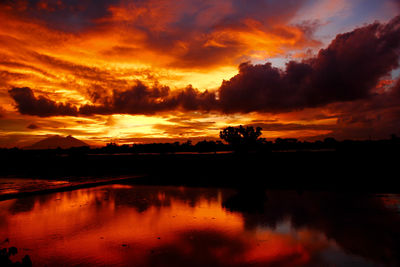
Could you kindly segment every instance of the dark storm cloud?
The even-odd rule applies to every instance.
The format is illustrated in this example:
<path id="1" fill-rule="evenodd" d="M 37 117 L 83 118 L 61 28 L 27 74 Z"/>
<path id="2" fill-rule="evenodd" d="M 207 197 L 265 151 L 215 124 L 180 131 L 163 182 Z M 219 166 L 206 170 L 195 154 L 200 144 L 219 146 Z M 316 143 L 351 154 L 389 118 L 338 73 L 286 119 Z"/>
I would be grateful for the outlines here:
<path id="1" fill-rule="evenodd" d="M 145 35 L 144 46 L 152 51 L 159 53 L 165 53 L 172 56 L 173 60 L 165 66 L 179 68 L 210 68 L 214 66 L 235 64 L 244 60 L 240 59 L 247 56 L 249 51 L 262 50 L 265 43 L 277 38 L 285 43 L 289 42 L 294 46 L 309 44 L 309 40 L 301 36 L 294 36 L 293 30 L 297 33 L 301 28 L 293 25 L 289 27 L 287 25 L 305 1 L 278 1 L 256 0 L 252 1 L 238 0 L 225 0 L 221 1 L 205 0 L 169 1 L 165 0 L 149 0 L 145 1 L 124 1 L 117 7 L 130 11 L 128 14 L 105 18 L 105 22 L 108 18 L 123 28 L 127 25 Z M 245 34 L 256 35 L 263 40 L 260 45 L 253 41 L 249 42 L 249 37 Z M 269 49 L 271 54 L 281 52 L 277 47 L 279 42 Z"/>
<path id="2" fill-rule="evenodd" d="M 111 114 L 117 113 L 126 114 L 151 114 L 173 110 L 194 111 L 220 111 L 224 113 L 246 113 L 255 111 L 277 113 L 324 106 L 334 103 L 354 102 L 367 99 L 376 106 L 380 100 L 383 105 L 388 93 L 377 95 L 373 92 L 379 80 L 399 66 L 400 40 L 400 15 L 386 24 L 374 23 L 337 36 L 326 49 L 321 49 L 317 56 L 300 62 L 290 61 L 284 70 L 273 67 L 270 63 L 259 65 L 244 63 L 239 66 L 239 73 L 228 81 L 224 81 L 217 92 L 201 92 L 189 86 L 177 91 L 171 91 L 167 86 L 157 86 L 149 87 L 140 82 L 128 90 L 123 91 L 113 90 L 111 95 L 103 96 L 97 95 L 95 105 L 84 105 L 78 108 L 52 101 L 44 97 L 36 98 L 29 88 L 14 88 L 9 92 L 17 104 L 18 109 L 21 113 L 41 116 Z M 399 91 L 397 84 L 390 94 Z"/>
<path id="3" fill-rule="evenodd" d="M 130 89 L 122 92 L 114 90 L 111 96 L 103 99 L 101 105 L 85 105 L 80 107 L 79 111 L 82 115 L 103 114 L 112 114 L 116 113 L 127 114 L 151 114 L 179 109 L 186 111 L 197 110 L 201 110 L 205 111 L 215 108 L 216 102 L 215 94 L 207 91 L 201 92 L 189 86 L 184 89 L 177 92 L 172 92 L 169 87 L 163 86 L 155 86 L 151 88 L 138 81 L 137 84 Z"/>
<path id="4" fill-rule="evenodd" d="M 83 30 L 95 25 L 100 19 L 111 17 L 110 6 L 134 6 L 139 9 L 146 10 L 145 15 L 162 6 L 170 8 L 179 16 L 175 22 L 169 26 L 178 28 L 181 31 L 188 31 L 194 27 L 198 27 L 198 20 L 207 13 L 215 7 L 221 10 L 221 12 L 215 12 L 215 16 L 211 16 L 211 24 L 229 24 L 236 23 L 244 18 L 251 17 L 257 20 L 264 21 L 268 18 L 270 21 L 278 19 L 284 20 L 289 17 L 293 16 L 305 0 L 297 1 L 291 0 L 278 2 L 265 0 L 255 0 L 250 2 L 245 0 L 232 0 L 229 5 L 231 9 L 229 13 L 221 16 L 226 10 L 222 10 L 223 6 L 212 1 L 196 0 L 192 0 L 177 4 L 160 1 L 143 0 L 135 1 L 107 0 L 3 0 L 0 5 L 17 13 L 21 13 L 28 17 L 39 19 L 46 22 L 48 26 L 69 32 L 73 32 Z M 136 23 L 139 28 L 146 30 L 148 25 L 140 22 L 146 21 L 147 19 L 139 16 Z M 191 7 L 191 9 L 182 11 L 178 9 L 182 7 Z"/>
<path id="5" fill-rule="evenodd" d="M 375 23 L 344 34 L 339 34 L 326 49 L 321 49 L 316 57 L 300 62 L 291 61 L 286 66 L 285 70 L 275 68 L 269 63 L 262 65 L 252 65 L 248 63 L 240 64 L 239 73 L 228 81 L 224 81 L 219 90 L 221 108 L 225 113 L 258 111 L 273 112 L 281 112 L 310 107 L 316 107 L 335 102 L 356 100 L 370 96 L 371 91 L 376 85 L 380 78 L 399 66 L 400 30 L 400 17 L 396 17 L 386 25 Z"/>
<path id="6" fill-rule="evenodd" d="M 10 96 L 15 100 L 16 107 L 21 114 L 34 115 L 42 117 L 57 116 L 75 116 L 82 115 L 87 116 L 97 114 L 109 115 L 110 114 L 151 114 L 179 109 L 184 111 L 201 110 L 205 111 L 214 108 L 216 102 L 214 93 L 205 92 L 201 92 L 189 86 L 184 89 L 177 92 L 172 92 L 167 86 L 159 86 L 149 87 L 138 81 L 137 84 L 130 89 L 125 91 L 118 91 L 114 90 L 111 95 L 100 100 L 96 98 L 100 103 L 96 105 L 85 104 L 78 108 L 69 104 L 55 102 L 46 97 L 42 96 L 36 97 L 31 89 L 27 87 L 21 88 L 14 88 L 9 91 Z"/>
<path id="7" fill-rule="evenodd" d="M 316 47 L 318 42 L 314 40 L 305 32 L 306 28 L 296 25 L 289 24 L 306 0 L 290 0 L 279 1 L 259 0 L 250 1 L 240 0 L 191 0 L 181 1 L 159 0 L 16 0 L 0 1 L 0 10 L 7 14 L 10 21 L 16 18 L 22 21 L 40 25 L 39 36 L 47 32 L 51 33 L 48 38 L 55 38 L 59 42 L 66 41 L 72 37 L 77 37 L 83 40 L 87 37 L 91 38 L 95 36 L 108 36 L 117 32 L 121 33 L 116 43 L 104 39 L 102 55 L 114 59 L 119 58 L 125 61 L 128 57 L 136 60 L 142 57 L 146 60 L 147 52 L 169 56 L 168 62 L 162 62 L 163 67 L 184 68 L 209 68 L 237 64 L 248 58 L 252 58 L 255 51 L 268 50 L 269 55 L 278 55 L 291 48 Z M 114 47 L 104 46 L 107 42 Z"/>
<path id="8" fill-rule="evenodd" d="M 69 32 L 74 32 L 82 30 L 95 25 L 95 20 L 108 15 L 109 13 L 108 7 L 113 4 L 117 4 L 121 0 L 98 0 L 94 1 L 90 0 L 6 0 L 0 4 L 0 5 L 7 7 L 13 11 L 24 15 L 28 17 L 39 19 L 43 21 L 50 27 Z"/>
<path id="9" fill-rule="evenodd" d="M 358 100 L 350 102 L 334 103 L 326 107 L 339 115 L 336 126 L 332 133 L 330 135 L 335 137 L 338 139 L 350 138 L 355 139 L 364 138 L 368 136 L 371 138 L 388 138 L 390 134 L 400 134 L 400 78 L 390 89 L 389 91 L 384 93 L 375 95 L 372 97 Z"/>
<path id="10" fill-rule="evenodd" d="M 35 97 L 31 89 L 27 87 L 20 88 L 14 88 L 8 91 L 10 95 L 16 103 L 16 107 L 21 114 L 34 115 L 42 117 L 57 116 L 77 116 L 78 112 L 77 108 L 69 104 L 58 103 L 43 96 Z"/>

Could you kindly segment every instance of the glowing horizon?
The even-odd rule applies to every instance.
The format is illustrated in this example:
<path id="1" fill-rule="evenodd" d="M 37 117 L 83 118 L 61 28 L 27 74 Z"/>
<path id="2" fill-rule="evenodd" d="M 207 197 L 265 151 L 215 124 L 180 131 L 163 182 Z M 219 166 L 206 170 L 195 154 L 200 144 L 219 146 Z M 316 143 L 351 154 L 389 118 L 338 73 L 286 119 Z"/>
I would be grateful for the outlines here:
<path id="1" fill-rule="evenodd" d="M 400 37 L 390 37 L 398 35 L 400 7 L 395 0 L 355 2 L 331 0 L 318 1 L 310 0 L 293 3 L 260 1 L 249 2 L 228 0 L 212 1 L 186 1 L 148 0 L 139 2 L 126 0 L 100 1 L 21 0 L 1 2 L 0 8 L 0 147 L 26 146 L 49 135 L 71 135 L 90 144 L 100 145 L 112 140 L 122 143 L 131 143 L 135 140 L 183 140 L 205 138 L 218 138 L 219 130 L 228 125 L 261 125 L 265 139 L 292 137 L 302 139 L 314 139 L 332 136 L 341 139 L 385 138 L 394 133 L 399 133 L 398 121 L 400 84 L 398 80 Z M 353 74 L 341 73 L 340 67 L 362 65 L 361 70 Z M 332 65 L 327 57 L 328 51 L 335 51 L 338 64 Z M 384 55 L 375 48 L 386 44 L 391 42 Z M 325 81 L 321 81 L 324 73 L 336 72 Z M 353 36 L 345 41 L 342 33 Z M 366 66 L 360 59 L 374 64 Z M 355 51 L 362 51 L 351 59 Z M 339 78 L 338 85 L 330 85 Z M 376 46 L 366 44 L 376 42 Z"/>

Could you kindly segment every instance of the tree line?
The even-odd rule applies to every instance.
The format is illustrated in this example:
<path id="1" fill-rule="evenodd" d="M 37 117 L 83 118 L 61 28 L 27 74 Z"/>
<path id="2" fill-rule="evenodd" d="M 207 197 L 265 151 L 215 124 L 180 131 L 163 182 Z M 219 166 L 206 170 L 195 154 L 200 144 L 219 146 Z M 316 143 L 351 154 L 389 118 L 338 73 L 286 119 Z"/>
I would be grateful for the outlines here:
<path id="1" fill-rule="evenodd" d="M 221 130 L 219 135 L 221 140 L 204 140 L 193 144 L 190 140 L 183 142 L 162 143 L 128 144 L 119 145 L 114 142 L 107 143 L 104 147 L 95 148 L 85 147 L 75 147 L 67 149 L 48 149 L 49 153 L 86 154 L 93 154 L 136 153 L 192 153 L 196 152 L 201 153 L 215 153 L 227 151 L 231 151 L 239 153 L 257 153 L 279 151 L 311 151 L 309 150 L 322 151 L 357 150 L 357 151 L 368 150 L 391 150 L 400 148 L 400 138 L 393 134 L 389 139 L 381 140 L 362 140 L 364 141 L 350 140 L 338 141 L 332 137 L 328 137 L 323 140 L 311 141 L 303 141 L 293 138 L 278 138 L 273 141 L 268 141 L 262 137 L 262 128 L 258 127 L 246 126 L 241 125 L 237 127 L 230 126 Z M 22 151 L 16 147 L 11 149 L 0 149 L 3 153 Z"/>

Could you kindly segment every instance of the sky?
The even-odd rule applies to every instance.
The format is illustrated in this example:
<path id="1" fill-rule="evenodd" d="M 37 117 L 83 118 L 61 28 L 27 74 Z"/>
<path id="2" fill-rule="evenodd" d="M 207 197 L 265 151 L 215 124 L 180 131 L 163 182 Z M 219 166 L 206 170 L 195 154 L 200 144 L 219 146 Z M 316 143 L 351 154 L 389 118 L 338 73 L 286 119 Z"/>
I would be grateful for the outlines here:
<path id="1" fill-rule="evenodd" d="M 139 142 L 162 142 L 211 139 L 218 139 L 219 131 L 227 126 L 249 125 L 263 127 L 263 137 L 272 140 L 279 137 L 315 140 L 333 137 L 339 140 L 350 139 L 374 139 L 389 138 L 391 134 L 400 134 L 400 0 L 251 0 L 28 0 L 2 0 L 0 4 L 0 147 L 23 147 L 51 135 L 71 135 L 92 145 L 103 145 L 111 141 L 121 144 Z"/>

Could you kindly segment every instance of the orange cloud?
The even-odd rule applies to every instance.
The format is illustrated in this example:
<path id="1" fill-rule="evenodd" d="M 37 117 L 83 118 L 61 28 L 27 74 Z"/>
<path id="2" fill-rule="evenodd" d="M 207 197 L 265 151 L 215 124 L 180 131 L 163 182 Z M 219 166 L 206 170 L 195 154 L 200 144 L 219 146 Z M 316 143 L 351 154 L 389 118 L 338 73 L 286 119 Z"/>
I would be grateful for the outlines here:
<path id="1" fill-rule="evenodd" d="M 187 127 L 176 122 L 172 124 L 168 119 L 190 115 L 215 121 L 217 125 L 190 124 L 191 132 L 187 137 L 197 137 L 201 134 L 216 137 L 219 128 L 228 123 L 247 124 L 260 116 L 277 116 L 273 114 L 264 115 L 272 110 L 248 108 L 248 111 L 262 111 L 261 115 L 252 113 L 245 115 L 215 114 L 222 110 L 233 110 L 235 105 L 214 108 L 215 102 L 220 101 L 222 93 L 234 89 L 234 80 L 225 83 L 224 90 L 218 89 L 223 81 L 238 76 L 237 66 L 244 61 L 261 62 L 273 57 L 286 57 L 291 54 L 301 58 L 313 58 L 312 54 L 303 54 L 322 45 L 314 38 L 313 33 L 319 23 L 292 23 L 304 5 L 304 1 L 297 1 L 289 7 L 285 2 L 243 1 L 206 1 L 194 0 L 181 2 L 161 0 L 131 1 L 124 0 L 98 1 L 25 0 L 7 1 L 0 3 L 0 103 L 5 117 L 12 120 L 25 119 L 30 115 L 16 113 L 15 104 L 7 92 L 12 89 L 29 87 L 38 104 L 46 102 L 47 108 L 66 107 L 75 112 L 62 112 L 53 115 L 73 115 L 84 106 L 86 118 L 92 121 L 86 125 L 91 138 L 107 138 L 119 136 L 125 141 L 139 134 L 132 129 L 119 134 L 116 130 L 108 131 L 103 127 L 114 114 L 152 114 L 157 122 L 147 128 L 140 138 L 161 138 L 176 137 L 181 127 Z M 169 105 L 180 108 L 162 108 L 160 114 L 153 112 L 131 112 L 133 108 L 120 110 L 116 109 L 112 101 L 132 90 L 139 79 L 150 88 L 158 88 L 161 84 L 169 87 Z M 31 133 L 46 134 L 73 132 L 82 137 L 88 136 L 78 123 L 71 123 L 64 130 L 51 128 L 48 124 L 35 129 L 30 129 Z M 310 136 L 317 134 L 328 134 L 332 129 L 309 128 L 305 129 L 269 131 L 271 135 Z M 342 1 L 325 1 L 321 8 L 341 12 L 347 8 Z M 143 117 L 134 115 L 124 115 L 115 120 L 117 125 L 125 125 L 123 119 L 134 125 L 143 121 Z M 309 119 L 287 119 L 289 115 L 281 114 L 279 124 L 306 123 L 314 125 L 320 123 L 309 123 Z M 1 133 L 7 135 L 23 134 L 30 122 L 21 127 L 17 126 Z M 163 99 L 154 96 L 149 103 L 157 106 Z M 53 124 L 66 118 L 55 117 L 47 120 Z M 184 101 L 193 91 L 195 96 L 189 101 Z M 98 105 L 103 105 L 103 112 L 99 112 Z M 288 71 L 283 69 L 277 69 L 277 73 Z M 181 88 L 191 88 L 195 91 L 185 90 Z M 245 99 L 252 95 L 245 93 Z M 255 102 L 247 101 L 248 106 Z M 205 104 L 207 96 L 210 103 Z M 317 108 L 314 112 L 323 111 Z"/>

